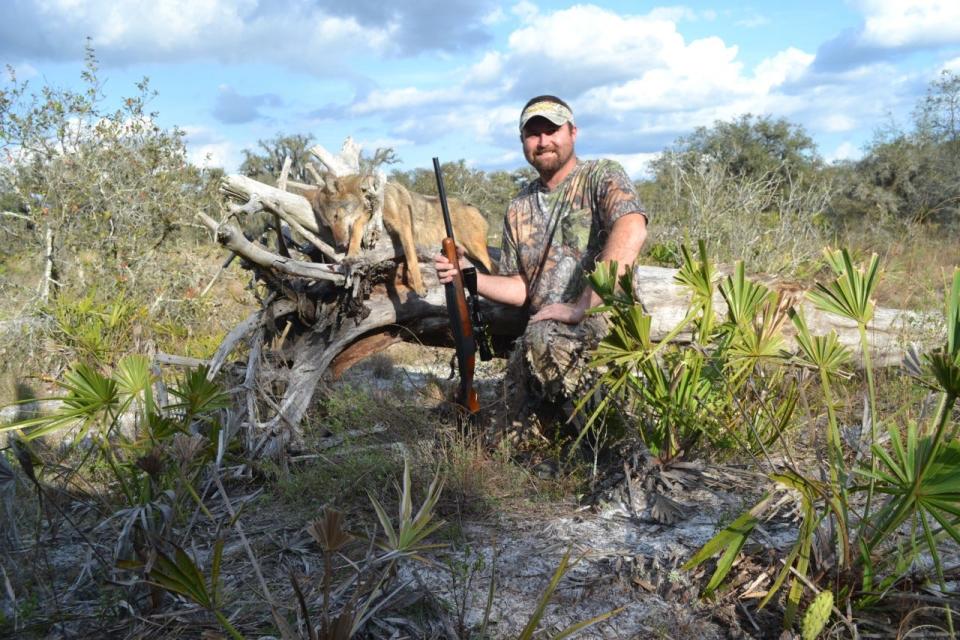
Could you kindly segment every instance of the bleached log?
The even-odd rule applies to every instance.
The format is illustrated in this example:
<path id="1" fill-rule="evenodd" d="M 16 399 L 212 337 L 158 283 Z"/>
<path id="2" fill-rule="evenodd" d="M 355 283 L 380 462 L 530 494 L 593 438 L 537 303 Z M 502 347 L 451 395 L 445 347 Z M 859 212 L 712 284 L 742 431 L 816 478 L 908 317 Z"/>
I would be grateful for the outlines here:
<path id="1" fill-rule="evenodd" d="M 378 334 L 387 333 L 396 338 L 432 344 L 452 344 L 449 332 L 449 322 L 445 306 L 445 293 L 432 270 L 426 270 L 423 277 L 429 291 L 424 298 L 395 280 L 378 285 L 364 302 L 365 314 L 363 318 L 318 321 L 311 330 L 295 338 L 285 350 L 293 362 L 286 377 L 287 387 L 273 419 L 264 424 L 265 428 L 284 435 L 284 441 L 296 441 L 300 433 L 284 433 L 288 425 L 299 425 L 309 406 L 316 388 L 336 359 L 353 345 L 365 340 L 372 349 L 365 355 L 371 355 L 395 341 L 390 339 L 370 339 Z M 518 335 L 523 326 L 520 309 L 489 304 L 486 309 L 494 333 L 498 335 Z M 330 305 L 323 310 L 330 315 L 338 313 L 336 305 Z M 354 353 L 350 355 L 351 364 L 363 358 Z"/>
<path id="2" fill-rule="evenodd" d="M 231 174 L 223 177 L 221 181 L 220 190 L 223 194 L 246 203 L 254 197 L 276 210 L 281 217 L 289 222 L 293 221 L 313 233 L 321 233 L 310 203 L 303 196 L 285 191 L 241 175 Z"/>
<path id="3" fill-rule="evenodd" d="M 309 150 L 327 169 L 334 176 L 339 176 L 355 175 L 360 173 L 360 160 L 361 145 L 357 144 L 351 137 L 347 137 L 344 142 L 338 154 L 334 154 L 325 149 L 322 145 L 316 145 Z"/>
<path id="4" fill-rule="evenodd" d="M 682 321 L 688 311 L 691 297 L 687 289 L 674 280 L 678 270 L 651 266 L 637 266 L 634 271 L 634 294 L 651 316 L 651 338 L 656 341 L 661 340 Z M 911 311 L 877 307 L 867 330 L 873 362 L 879 366 L 899 365 L 906 352 L 907 338 L 912 334 L 917 334 L 919 328 L 934 326 L 937 321 L 935 317 Z M 836 331 L 840 342 L 856 353 L 860 354 L 860 339 L 857 325 L 850 320 L 817 310 L 810 302 L 802 299 L 803 289 L 791 291 L 796 300 L 813 335 L 823 335 L 832 330 Z M 718 317 L 724 317 L 728 308 L 718 289 L 713 296 L 713 307 Z M 786 322 L 782 329 L 784 336 L 793 341 L 795 330 L 792 323 Z M 677 341 L 689 341 L 691 337 L 688 331 L 677 336 Z M 771 282 L 771 288 L 777 291 L 777 285 Z"/>

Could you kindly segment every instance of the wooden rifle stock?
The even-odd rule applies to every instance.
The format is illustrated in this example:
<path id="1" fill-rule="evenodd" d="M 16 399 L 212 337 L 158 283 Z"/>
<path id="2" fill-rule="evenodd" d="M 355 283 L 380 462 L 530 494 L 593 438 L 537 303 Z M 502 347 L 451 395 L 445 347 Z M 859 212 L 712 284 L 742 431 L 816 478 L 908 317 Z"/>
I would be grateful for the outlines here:
<path id="1" fill-rule="evenodd" d="M 445 284 L 446 304 L 455 343 L 460 380 L 457 402 L 471 417 L 479 412 L 479 403 L 473 383 L 477 347 L 465 290 L 463 277 L 460 268 L 453 228 L 446 197 L 441 168 L 438 158 L 432 158 L 437 181 L 439 198 L 446 227 L 447 237 L 443 239 L 441 249 L 443 254 L 457 269 L 452 282 Z"/>

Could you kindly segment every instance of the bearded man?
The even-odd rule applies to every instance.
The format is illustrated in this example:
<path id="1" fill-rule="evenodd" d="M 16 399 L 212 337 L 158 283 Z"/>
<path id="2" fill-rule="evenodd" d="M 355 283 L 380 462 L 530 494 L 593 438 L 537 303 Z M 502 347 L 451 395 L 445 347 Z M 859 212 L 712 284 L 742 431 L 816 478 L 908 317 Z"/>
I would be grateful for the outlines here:
<path id="1" fill-rule="evenodd" d="M 497 275 L 478 274 L 478 292 L 489 300 L 527 308 L 530 322 L 514 353 L 538 396 L 548 400 L 572 397 L 578 390 L 576 373 L 584 368 L 584 356 L 606 334 L 606 324 L 600 316 L 586 316 L 586 310 L 601 303 L 598 295 L 588 286 L 587 277 L 599 261 L 617 261 L 622 272 L 635 261 L 645 239 L 648 214 L 639 199 L 633 183 L 619 164 L 606 159 L 582 161 L 574 153 L 578 132 L 571 107 L 557 96 L 545 95 L 534 97 L 524 106 L 520 118 L 520 138 L 526 160 L 535 168 L 540 178 L 527 184 L 511 202 L 504 220 L 503 239 Z M 443 255 L 434 257 L 440 283 L 450 283 L 457 269 Z M 580 348 L 559 358 L 550 345 L 559 337 Z"/>

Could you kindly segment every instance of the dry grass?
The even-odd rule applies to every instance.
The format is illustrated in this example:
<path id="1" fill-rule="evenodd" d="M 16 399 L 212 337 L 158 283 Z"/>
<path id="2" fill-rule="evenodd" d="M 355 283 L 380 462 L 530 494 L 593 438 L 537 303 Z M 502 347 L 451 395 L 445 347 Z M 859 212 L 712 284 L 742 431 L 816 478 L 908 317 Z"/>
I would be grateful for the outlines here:
<path id="1" fill-rule="evenodd" d="M 893 238 L 871 241 L 866 248 L 878 252 L 885 274 L 877 289 L 877 304 L 897 308 L 923 310 L 927 309 L 942 310 L 945 292 L 948 288 L 953 269 L 960 266 L 960 239 L 955 232 L 938 232 L 925 230 L 909 229 L 905 233 Z"/>

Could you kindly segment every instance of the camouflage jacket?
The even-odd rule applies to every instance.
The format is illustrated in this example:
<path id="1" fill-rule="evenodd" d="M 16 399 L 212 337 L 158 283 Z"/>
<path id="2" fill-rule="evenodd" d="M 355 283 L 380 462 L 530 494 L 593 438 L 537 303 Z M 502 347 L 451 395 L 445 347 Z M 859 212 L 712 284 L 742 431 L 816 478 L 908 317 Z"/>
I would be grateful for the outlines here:
<path id="1" fill-rule="evenodd" d="M 596 260 L 615 221 L 624 215 L 632 213 L 647 215 L 632 182 L 619 164 L 609 160 L 578 161 L 576 167 L 554 190 L 547 190 L 539 179 L 527 184 L 510 203 L 505 217 L 501 254 L 498 273 L 502 275 L 522 275 L 530 287 L 529 301 L 534 311 L 550 303 L 576 301 L 586 286 L 586 275 L 594 269 Z"/>

